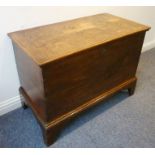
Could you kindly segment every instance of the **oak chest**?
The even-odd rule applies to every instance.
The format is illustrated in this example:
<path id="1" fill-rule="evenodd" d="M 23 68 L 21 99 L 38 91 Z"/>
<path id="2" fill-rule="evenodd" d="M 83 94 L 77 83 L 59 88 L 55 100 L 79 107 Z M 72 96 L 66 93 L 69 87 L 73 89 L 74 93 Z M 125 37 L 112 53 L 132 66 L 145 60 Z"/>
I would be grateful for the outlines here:
<path id="1" fill-rule="evenodd" d="M 9 34 L 12 40 L 21 87 L 19 90 L 24 100 L 23 105 L 25 108 L 27 104 L 34 113 L 42 129 L 45 142 L 48 145 L 52 144 L 56 139 L 61 130 L 72 118 L 101 101 L 123 89 L 127 89 L 131 96 L 134 92 L 136 81 L 136 71 L 142 47 L 145 34 L 149 27 L 118 17 L 108 14 L 99 14 L 97 15 L 91 16 L 54 24 L 24 30 L 15 32 Z"/>

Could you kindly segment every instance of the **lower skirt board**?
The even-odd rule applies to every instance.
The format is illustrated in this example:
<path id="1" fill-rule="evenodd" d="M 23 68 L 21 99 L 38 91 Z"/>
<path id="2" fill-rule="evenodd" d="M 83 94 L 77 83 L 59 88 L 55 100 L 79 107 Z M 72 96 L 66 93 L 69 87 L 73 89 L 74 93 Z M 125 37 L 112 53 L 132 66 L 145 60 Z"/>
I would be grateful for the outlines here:
<path id="1" fill-rule="evenodd" d="M 37 120 L 41 127 L 44 139 L 45 144 L 48 146 L 55 142 L 61 131 L 70 121 L 82 112 L 88 109 L 89 108 L 94 106 L 101 101 L 102 101 L 113 95 L 118 92 L 124 89 L 128 89 L 129 96 L 130 94 L 131 96 L 134 92 L 136 84 L 137 79 L 138 78 L 134 77 L 132 78 L 109 90 L 108 90 L 102 94 L 101 94 L 95 98 L 87 102 L 82 104 L 77 108 L 65 114 L 54 120 L 51 120 L 51 122 L 45 122 L 40 118 L 35 109 L 32 105 L 33 105 L 32 102 L 33 102 L 26 92 L 21 86 L 19 89 L 20 93 L 23 98 L 22 104 L 24 109 L 28 106 L 31 108 Z"/>

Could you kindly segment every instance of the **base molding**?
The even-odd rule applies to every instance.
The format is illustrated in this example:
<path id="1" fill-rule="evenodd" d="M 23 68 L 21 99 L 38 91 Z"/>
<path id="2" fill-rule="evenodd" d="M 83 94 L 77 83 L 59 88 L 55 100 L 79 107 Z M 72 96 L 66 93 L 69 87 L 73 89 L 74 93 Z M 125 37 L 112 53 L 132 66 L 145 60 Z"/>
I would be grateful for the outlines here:
<path id="1" fill-rule="evenodd" d="M 34 107 L 33 108 L 34 103 L 22 87 L 21 86 L 19 90 L 24 100 L 25 104 L 29 106 L 32 110 L 32 111 L 38 122 L 41 127 L 44 139 L 45 144 L 48 146 L 55 142 L 59 135 L 62 129 L 71 121 L 77 116 L 79 115 L 86 110 L 94 106 L 100 102 L 105 100 L 116 93 L 124 89 L 128 89 L 129 96 L 130 94 L 131 96 L 134 92 L 136 84 L 137 79 L 138 78 L 134 77 L 130 79 L 126 81 L 125 81 L 109 90 L 108 90 L 105 92 L 104 92 L 95 98 L 88 101 L 88 102 L 81 104 L 82 105 L 69 112 L 55 119 L 50 121 L 51 122 L 46 122 L 43 120 L 41 118 Z"/>
<path id="2" fill-rule="evenodd" d="M 83 104 L 77 108 L 67 113 L 52 121 L 48 123 L 43 123 L 44 125 L 44 127 L 49 128 L 54 126 L 66 120 L 67 119 L 69 119 L 76 116 L 77 115 L 82 112 L 93 106 L 94 106 L 100 102 L 105 100 L 113 95 L 123 89 L 128 89 L 129 95 L 132 95 L 134 92 L 137 79 L 135 76 L 134 78 L 130 79 L 119 85 L 103 93 L 95 98 L 90 100 L 87 102 Z M 130 89 L 133 88 L 133 92 L 130 92 Z"/>
<path id="3" fill-rule="evenodd" d="M 0 103 L 0 116 L 5 114 L 16 109 L 21 107 L 21 100 L 20 95 L 13 97 Z"/>
<path id="4" fill-rule="evenodd" d="M 155 47 L 155 40 L 153 40 L 149 42 L 144 44 L 142 50 L 142 52 L 146 52 L 151 49 Z"/>

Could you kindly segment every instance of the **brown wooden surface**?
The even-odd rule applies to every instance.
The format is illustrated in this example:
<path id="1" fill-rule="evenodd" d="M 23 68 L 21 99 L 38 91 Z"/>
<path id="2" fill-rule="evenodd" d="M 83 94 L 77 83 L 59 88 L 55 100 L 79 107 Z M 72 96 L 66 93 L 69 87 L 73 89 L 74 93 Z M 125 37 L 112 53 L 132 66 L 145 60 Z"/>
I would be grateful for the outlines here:
<path id="1" fill-rule="evenodd" d="M 54 141 L 61 130 L 72 118 L 103 100 L 123 89 L 128 89 L 129 95 L 134 93 L 136 82 L 136 71 L 146 31 L 149 27 L 139 24 L 114 16 L 107 14 L 99 14 L 74 20 L 27 30 L 16 32 L 9 34 L 11 37 L 14 49 L 18 72 L 21 86 L 20 88 L 20 92 L 23 97 L 25 102 L 32 110 L 42 128 L 44 137 L 45 143 L 49 145 Z"/>
<path id="2" fill-rule="evenodd" d="M 104 92 L 135 76 L 136 69 L 138 64 L 138 61 L 145 33 L 138 33 L 109 43 L 105 45 L 99 46 L 90 50 L 87 50 L 82 53 L 78 53 L 69 57 L 67 57 L 58 61 L 51 62 L 51 63 L 43 67 L 43 76 L 45 88 L 45 93 L 47 100 L 47 115 L 48 121 L 56 118 L 76 108 L 82 104 L 93 98 L 95 98 Z"/>
<path id="3" fill-rule="evenodd" d="M 29 29 L 12 33 L 9 34 L 12 39 L 23 49 L 23 51 L 27 53 L 37 64 L 42 65 L 49 62 L 66 56 L 94 46 L 108 42 L 119 38 L 128 35 L 138 32 L 148 30 L 149 27 L 118 17 L 108 14 L 99 14 L 93 16 L 85 17 L 69 21 L 43 26 L 37 28 Z"/>
<path id="4" fill-rule="evenodd" d="M 33 101 L 33 105 L 37 112 L 43 120 L 46 120 L 46 115 L 45 108 L 46 104 L 44 104 L 45 99 L 44 92 L 43 80 L 42 75 L 42 71 L 26 54 L 14 43 L 13 45 L 16 61 L 17 68 L 20 82 L 20 84 L 31 98 Z"/>

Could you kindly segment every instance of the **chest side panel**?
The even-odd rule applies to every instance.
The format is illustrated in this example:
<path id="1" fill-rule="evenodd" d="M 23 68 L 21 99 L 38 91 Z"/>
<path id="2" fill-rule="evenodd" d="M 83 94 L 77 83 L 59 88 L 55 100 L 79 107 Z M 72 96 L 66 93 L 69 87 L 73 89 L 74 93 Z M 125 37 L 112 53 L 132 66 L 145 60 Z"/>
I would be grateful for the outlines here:
<path id="1" fill-rule="evenodd" d="M 18 73 L 21 86 L 29 97 L 30 97 L 32 101 L 31 103 L 33 108 L 42 119 L 45 120 L 45 106 L 44 101 L 45 103 L 44 92 L 43 81 L 42 76 L 42 72 L 39 66 L 32 61 L 30 57 L 25 54 L 14 42 L 13 45 L 15 56 Z"/>

